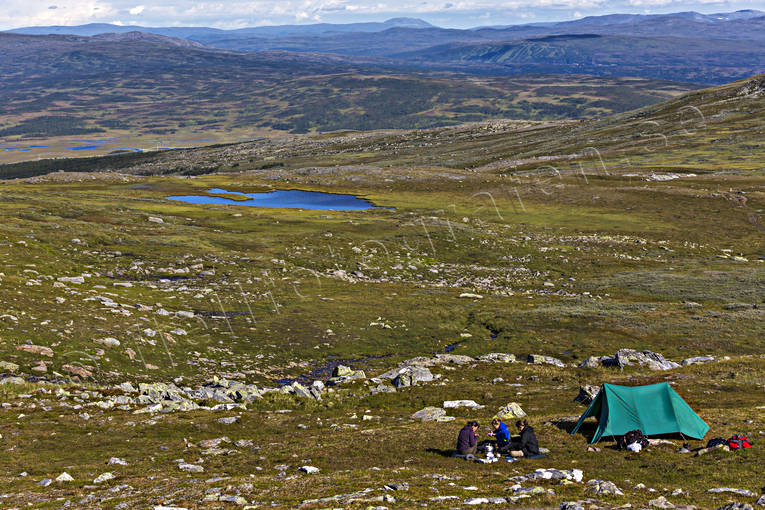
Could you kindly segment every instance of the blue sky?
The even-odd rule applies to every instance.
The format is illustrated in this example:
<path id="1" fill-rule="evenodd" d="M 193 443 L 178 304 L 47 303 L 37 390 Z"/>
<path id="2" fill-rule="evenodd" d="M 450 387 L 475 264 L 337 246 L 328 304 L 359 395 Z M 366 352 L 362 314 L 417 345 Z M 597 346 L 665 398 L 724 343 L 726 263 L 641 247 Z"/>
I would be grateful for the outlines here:
<path id="1" fill-rule="evenodd" d="M 480 26 L 567 20 L 584 16 L 614 13 L 661 13 L 693 10 L 704 13 L 725 12 L 743 9 L 765 10 L 765 0 L 751 1 L 620 0 L 616 1 L 593 0 L 419 0 L 412 2 L 397 0 L 284 0 L 280 1 L 234 0 L 221 1 L 167 0 L 4 0 L 0 16 L 0 29 L 39 25 L 74 25 L 98 22 L 150 26 L 208 26 L 226 29 L 276 24 L 343 23 L 366 21 L 382 21 L 394 17 L 417 17 L 438 26 L 460 28 Z"/>

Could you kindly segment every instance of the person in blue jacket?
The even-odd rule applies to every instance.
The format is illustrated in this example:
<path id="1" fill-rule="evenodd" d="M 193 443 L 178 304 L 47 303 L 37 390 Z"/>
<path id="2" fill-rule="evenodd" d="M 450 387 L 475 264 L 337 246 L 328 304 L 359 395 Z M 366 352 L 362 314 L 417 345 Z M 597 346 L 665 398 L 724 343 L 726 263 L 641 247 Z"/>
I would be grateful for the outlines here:
<path id="1" fill-rule="evenodd" d="M 502 451 L 506 450 L 510 445 L 510 436 L 509 431 L 507 427 L 500 419 L 494 418 L 491 423 L 492 430 L 488 435 L 495 437 L 497 444 L 497 450 Z"/>

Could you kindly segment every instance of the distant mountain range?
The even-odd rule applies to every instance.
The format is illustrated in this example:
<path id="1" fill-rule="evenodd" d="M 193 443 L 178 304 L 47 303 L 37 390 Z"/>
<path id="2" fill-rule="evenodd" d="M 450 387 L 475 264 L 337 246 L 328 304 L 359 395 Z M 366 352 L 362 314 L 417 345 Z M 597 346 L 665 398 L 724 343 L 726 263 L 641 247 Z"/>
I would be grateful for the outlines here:
<path id="1" fill-rule="evenodd" d="M 372 59 L 376 65 L 419 70 L 455 71 L 478 75 L 501 75 L 523 73 L 570 73 L 606 76 L 633 76 L 708 84 L 720 84 L 762 72 L 765 68 L 765 11 L 745 10 L 728 13 L 704 14 L 693 12 L 653 15 L 615 14 L 562 22 L 478 28 L 463 30 L 439 28 L 419 19 L 398 18 L 379 23 L 324 24 L 257 27 L 232 30 L 191 27 L 171 27 L 157 28 L 101 24 L 23 28 L 9 31 L 16 34 L 47 34 L 110 37 L 102 34 L 127 34 L 136 39 L 146 38 L 135 32 L 173 38 L 177 45 L 182 40 L 212 48 L 242 52 L 285 51 L 296 53 L 322 53 L 364 58 L 367 63 Z"/>
<path id="2" fill-rule="evenodd" d="M 207 40 L 224 39 L 232 37 L 279 37 L 297 35 L 312 35 L 346 33 L 352 32 L 369 33 L 383 31 L 391 28 L 398 27 L 417 29 L 434 27 L 421 19 L 407 18 L 394 18 L 383 22 L 377 22 L 342 24 L 333 24 L 325 23 L 305 25 L 288 25 L 255 27 L 227 30 L 203 27 L 145 27 L 133 25 L 121 25 L 98 23 L 75 26 L 42 26 L 14 29 L 7 32 L 31 35 L 48 35 L 57 34 L 91 36 L 106 33 L 122 33 L 138 31 L 173 37 L 185 38 L 201 42 Z"/>

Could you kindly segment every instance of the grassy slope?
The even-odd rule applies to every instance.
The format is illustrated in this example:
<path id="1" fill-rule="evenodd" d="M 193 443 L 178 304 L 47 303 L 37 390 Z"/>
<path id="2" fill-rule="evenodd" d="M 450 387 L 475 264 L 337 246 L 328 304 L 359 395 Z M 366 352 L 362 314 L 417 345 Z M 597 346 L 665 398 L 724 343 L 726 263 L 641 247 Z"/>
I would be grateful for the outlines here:
<path id="1" fill-rule="evenodd" d="M 675 360 L 703 354 L 728 355 L 732 360 L 656 374 L 636 367 L 623 372 L 519 365 L 434 368 L 445 381 L 365 399 L 362 386 L 318 404 L 275 395 L 249 406 L 237 424 L 226 427 L 215 420 L 224 414 L 197 412 L 154 417 L 92 407 L 69 409 L 33 387 L 3 387 L 11 407 L 0 411 L 0 426 L 7 455 L 1 462 L 10 503 L 57 507 L 56 496 L 78 502 L 89 493 L 107 497 L 106 488 L 129 483 L 104 503 L 82 501 L 79 506 L 171 504 L 195 507 L 209 486 L 265 504 L 291 508 L 302 500 L 407 481 L 411 491 L 394 494 L 403 509 L 436 495 L 479 496 L 508 495 L 507 477 L 541 467 L 582 468 L 586 478 L 612 479 L 627 495 L 605 501 L 643 503 L 679 486 L 689 494 L 668 499 L 712 508 L 734 498 L 703 493 L 708 487 L 727 486 L 756 490 L 762 449 L 696 458 L 680 456 L 669 446 L 630 456 L 610 449 L 586 454 L 584 436 L 572 436 L 545 422 L 583 411 L 572 400 L 580 384 L 606 381 L 631 384 L 669 380 L 712 427 L 709 437 L 745 432 L 756 441 L 763 426 L 760 395 L 763 389 L 762 244 L 763 172 L 755 158 L 730 161 L 743 145 L 756 144 L 758 133 L 749 127 L 761 104 L 761 95 L 734 96 L 744 85 L 736 84 L 618 119 L 566 127 L 506 126 L 499 133 L 472 126 L 403 137 L 394 133 L 296 140 L 281 152 L 255 144 L 168 155 L 154 163 L 170 170 L 183 159 L 188 166 L 239 161 L 242 172 L 195 177 L 67 174 L 2 183 L 0 303 L 19 322 L 0 318 L 0 359 L 17 363 L 27 375 L 41 357 L 14 349 L 27 340 L 53 348 L 48 377 L 75 361 L 94 368 L 87 385 L 184 377 L 184 383 L 195 384 L 214 375 L 241 373 L 245 381 L 272 385 L 342 358 L 373 375 L 411 356 L 431 354 L 459 341 L 454 353 L 476 355 L 492 351 L 549 354 L 571 363 L 626 347 L 656 350 Z M 537 463 L 470 465 L 444 457 L 462 420 L 475 417 L 484 422 L 507 401 L 520 401 L 552 455 Z M 246 192 L 281 186 L 356 193 L 395 209 L 348 213 L 183 205 L 165 200 L 167 195 L 191 193 L 213 187 Z M 602 135 L 607 176 L 590 160 L 582 174 L 539 175 L 541 162 L 521 164 L 508 177 L 505 159 L 541 155 L 557 141 L 563 154 L 578 151 L 595 135 Z M 683 134 L 667 130 L 668 145 L 661 149 L 624 138 L 643 118 L 661 123 L 692 103 L 708 113 L 706 128 Z M 487 406 L 478 412 L 457 411 L 452 424 L 419 424 L 406 418 L 419 408 L 457 398 L 472 398 Z M 221 436 L 252 439 L 259 449 L 243 448 L 228 456 L 210 457 L 184 443 Z M 522 506 L 549 506 L 588 495 L 580 486 L 562 487 L 547 484 L 557 495 L 537 497 Z M 666 174 L 663 158 L 700 175 L 660 183 L 643 179 L 651 170 Z M 319 466 L 318 477 L 274 478 L 279 464 Z M 33 483 L 66 469 L 77 479 L 72 485 L 41 488 Z M 176 469 L 174 459 L 194 460 L 204 456 L 205 474 L 187 476 Z M 131 305 L 195 311 L 203 320 L 163 316 Z M 139 333 L 147 326 L 164 333 L 181 326 L 191 334 L 161 341 Z M 83 487 L 104 470 L 119 476 L 103 490 Z M 126 316 L 85 298 L 108 295 L 132 314 Z M 53 286 L 54 278 L 89 273 L 84 285 Z M 272 153 L 285 166 L 251 171 L 265 163 L 257 151 Z M 106 348 L 92 341 L 109 335 L 121 339 L 121 348 Z M 335 269 L 362 272 L 355 284 L 335 277 Z M 167 281 L 172 269 L 195 266 L 182 281 Z M 110 456 L 126 457 L 128 467 L 103 465 Z M 429 476 L 436 473 L 459 477 L 454 486 Z M 698 162 L 710 139 L 720 139 L 703 163 Z M 462 291 L 485 295 L 476 301 L 457 298 Z M 130 360 L 123 348 L 138 350 L 144 362 Z M 421 166 L 426 158 L 446 163 L 441 167 Z M 657 494 L 634 488 L 639 482 L 658 490 Z M 232 478 L 206 484 L 202 480 L 218 475 Z M 147 222 L 148 216 L 162 216 L 164 224 Z M 365 412 L 380 419 L 363 422 Z"/>

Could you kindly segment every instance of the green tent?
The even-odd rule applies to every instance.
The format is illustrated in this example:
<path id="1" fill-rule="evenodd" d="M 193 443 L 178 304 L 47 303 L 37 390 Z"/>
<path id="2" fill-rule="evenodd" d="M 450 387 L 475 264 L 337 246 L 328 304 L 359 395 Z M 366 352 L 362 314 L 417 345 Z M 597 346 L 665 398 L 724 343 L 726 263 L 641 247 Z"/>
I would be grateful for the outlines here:
<path id="1" fill-rule="evenodd" d="M 603 436 L 618 436 L 639 428 L 645 436 L 675 433 L 697 439 L 703 439 L 709 427 L 674 390 L 667 382 L 656 384 L 633 387 L 604 384 L 598 394 L 578 421 L 571 434 L 576 433 L 587 417 L 594 416 L 598 419 L 598 427 L 590 443 L 595 443 Z"/>

